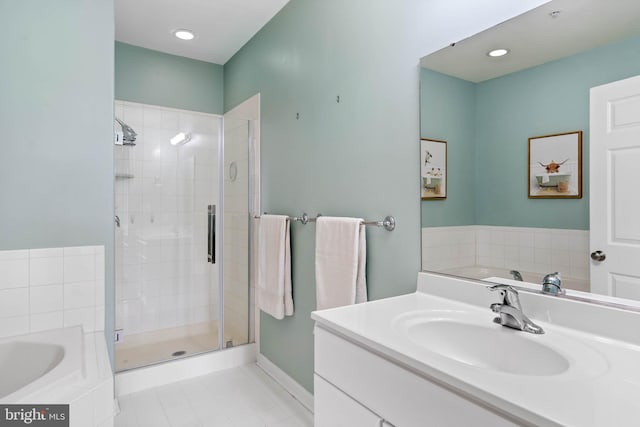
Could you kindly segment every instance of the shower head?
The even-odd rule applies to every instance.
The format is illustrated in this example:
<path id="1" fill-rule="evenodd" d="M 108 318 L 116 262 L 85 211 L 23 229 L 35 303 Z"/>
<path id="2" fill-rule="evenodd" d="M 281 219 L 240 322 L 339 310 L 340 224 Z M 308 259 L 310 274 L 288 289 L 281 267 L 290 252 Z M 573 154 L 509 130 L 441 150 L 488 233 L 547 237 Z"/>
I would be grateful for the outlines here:
<path id="1" fill-rule="evenodd" d="M 137 134 L 131 127 L 121 120 L 116 117 L 115 119 L 122 128 L 122 145 L 130 145 L 134 147 Z"/>

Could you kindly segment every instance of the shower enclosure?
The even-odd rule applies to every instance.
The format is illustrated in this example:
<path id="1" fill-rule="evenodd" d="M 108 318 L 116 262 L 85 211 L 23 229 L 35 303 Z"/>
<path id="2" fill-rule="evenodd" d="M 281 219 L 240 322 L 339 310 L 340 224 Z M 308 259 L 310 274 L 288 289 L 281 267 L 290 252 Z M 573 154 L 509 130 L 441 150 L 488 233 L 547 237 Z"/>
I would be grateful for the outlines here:
<path id="1" fill-rule="evenodd" d="M 120 371 L 250 342 L 249 231 L 251 206 L 250 163 L 251 121 L 231 120 L 228 136 L 221 116 L 121 101 L 116 101 L 115 189 L 116 195 L 116 333 L 115 358 L 116 370 Z"/>

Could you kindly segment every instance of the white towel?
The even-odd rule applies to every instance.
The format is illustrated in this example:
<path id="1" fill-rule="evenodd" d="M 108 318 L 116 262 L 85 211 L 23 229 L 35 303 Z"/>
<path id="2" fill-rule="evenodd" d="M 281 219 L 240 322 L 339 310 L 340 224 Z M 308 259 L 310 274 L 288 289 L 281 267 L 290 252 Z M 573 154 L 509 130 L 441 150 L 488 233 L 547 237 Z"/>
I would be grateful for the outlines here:
<path id="1" fill-rule="evenodd" d="M 542 177 L 542 183 L 549 183 L 550 181 L 550 179 L 549 174 L 543 174 Z"/>
<path id="2" fill-rule="evenodd" d="M 258 250 L 257 295 L 258 307 L 263 311 L 278 319 L 293 315 L 293 306 L 291 276 L 290 229 L 288 217 L 281 215 L 265 215 L 261 216 L 258 227 Z"/>
<path id="3" fill-rule="evenodd" d="M 356 218 L 341 218 L 320 216 L 317 220 L 316 229 L 316 305 L 318 310 L 353 304 L 367 301 L 366 279 L 365 275 L 366 263 L 366 249 L 365 226 L 362 219 Z"/>

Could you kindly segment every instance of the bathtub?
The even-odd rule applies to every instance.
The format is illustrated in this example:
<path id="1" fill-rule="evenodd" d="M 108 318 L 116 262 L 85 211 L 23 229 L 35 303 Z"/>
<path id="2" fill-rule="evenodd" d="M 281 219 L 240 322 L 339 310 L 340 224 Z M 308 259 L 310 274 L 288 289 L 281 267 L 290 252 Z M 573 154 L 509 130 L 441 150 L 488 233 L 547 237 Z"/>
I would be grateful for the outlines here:
<path id="1" fill-rule="evenodd" d="M 85 333 L 80 325 L 0 339 L 0 404 L 69 404 L 70 427 L 112 427 L 114 412 L 113 377 L 103 332 Z"/>
<path id="2" fill-rule="evenodd" d="M 80 326 L 58 329 L 14 337 L 5 338 L 0 340 L 0 388 L 0 403 L 18 403 L 36 392 L 40 393 L 65 381 L 82 378 L 84 369 L 82 350 L 82 344 L 83 334 Z"/>
<path id="3" fill-rule="evenodd" d="M 510 269 L 492 267 L 476 266 L 467 266 L 440 270 L 437 272 L 458 276 L 477 279 L 481 280 L 493 277 L 498 277 L 508 279 L 514 279 L 510 273 Z M 590 292 L 590 286 L 589 280 L 573 278 L 562 275 L 562 288 L 569 289 L 585 292 Z M 545 274 L 539 273 L 520 271 L 524 282 L 528 282 L 537 285 L 541 285 Z"/>

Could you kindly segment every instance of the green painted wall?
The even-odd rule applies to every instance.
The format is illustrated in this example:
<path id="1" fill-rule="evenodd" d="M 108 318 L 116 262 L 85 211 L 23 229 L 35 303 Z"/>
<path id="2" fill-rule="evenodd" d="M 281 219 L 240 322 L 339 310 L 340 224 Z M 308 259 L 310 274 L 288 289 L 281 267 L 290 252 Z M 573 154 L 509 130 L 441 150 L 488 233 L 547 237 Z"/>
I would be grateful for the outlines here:
<path id="1" fill-rule="evenodd" d="M 261 135 L 262 211 L 295 215 L 303 213 L 361 217 L 378 220 L 392 213 L 399 223 L 394 233 L 376 228 L 367 228 L 367 274 L 370 300 L 414 291 L 420 264 L 419 121 L 419 58 L 448 44 L 466 37 L 525 10 L 538 2 L 488 1 L 477 4 L 463 0 L 408 0 L 404 1 L 334 0 L 293 0 L 225 65 L 225 112 L 256 93 L 261 92 Z M 309 314 L 315 307 L 314 246 L 315 225 L 292 224 L 292 261 L 295 316 L 280 321 L 261 314 L 260 351 L 308 390 L 313 390 L 313 324 Z"/>
<path id="2" fill-rule="evenodd" d="M 462 173 L 448 173 L 447 196 L 446 200 L 430 200 L 421 202 L 422 226 L 430 226 L 471 225 L 476 223 L 475 212 L 475 160 L 476 156 L 475 133 L 476 98 L 476 84 L 467 81 L 425 69 L 421 69 L 420 97 L 421 101 L 420 109 L 421 137 L 447 141 L 447 168 L 452 171 L 466 171 Z"/>
<path id="3" fill-rule="evenodd" d="M 640 36 L 630 39 L 479 84 L 477 95 L 477 161 L 476 176 L 477 188 L 484 188 L 488 191 L 476 191 L 477 224 L 529 227 L 589 229 L 589 91 L 592 87 L 640 74 Z M 583 198 L 566 200 L 528 199 L 526 169 L 529 137 L 565 132 L 574 130 L 583 130 Z"/>
<path id="4" fill-rule="evenodd" d="M 0 69 L 0 124 L 3 140 L 0 146 L 0 250 L 87 245 L 104 245 L 106 249 L 106 312 L 114 311 L 113 260 L 114 227 L 113 150 L 113 41 L 114 33 L 113 0 L 61 0 L 53 2 L 29 0 L 2 0 L 0 4 L 0 25 L 3 29 L 0 47 L 2 62 Z M 113 322 L 106 324 L 106 337 L 113 337 Z"/>
<path id="5" fill-rule="evenodd" d="M 206 62 L 164 53 L 119 42 L 115 42 L 115 99 L 216 114 L 223 114 L 223 66 Z"/>
<path id="6" fill-rule="evenodd" d="M 466 82 L 432 72 L 422 73 L 421 123 L 423 136 L 430 135 L 432 129 L 439 139 L 457 140 L 459 134 L 475 133 L 475 137 L 466 141 L 465 153 L 474 152 L 475 157 L 472 163 L 460 161 L 465 178 L 475 177 L 470 187 L 475 195 L 475 220 L 477 224 L 528 227 L 589 229 L 589 89 L 594 86 L 640 74 L 640 38 L 636 37 L 475 85 L 474 127 L 471 131 L 457 123 L 455 111 L 460 111 L 459 123 L 469 119 L 469 108 L 461 107 L 461 94 Z M 564 200 L 528 199 L 526 167 L 529 137 L 565 132 L 574 130 L 583 130 L 583 198 Z M 467 216 L 462 218 L 455 202 L 453 190 L 449 190 L 449 198 L 436 207 L 436 201 L 422 202 L 422 226 L 462 225 L 469 224 Z M 451 184 L 456 176 L 453 151 L 449 143 L 449 175 Z"/>

